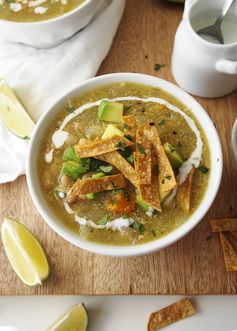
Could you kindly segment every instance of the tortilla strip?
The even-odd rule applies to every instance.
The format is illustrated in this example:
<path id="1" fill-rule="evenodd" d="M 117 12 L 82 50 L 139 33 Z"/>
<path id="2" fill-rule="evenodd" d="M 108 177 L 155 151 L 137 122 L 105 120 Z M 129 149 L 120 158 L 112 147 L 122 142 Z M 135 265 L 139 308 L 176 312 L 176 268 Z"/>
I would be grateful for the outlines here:
<path id="1" fill-rule="evenodd" d="M 151 158 L 151 145 L 144 134 L 144 131 L 146 126 L 141 126 L 143 127 L 138 128 L 136 134 L 136 157 L 135 168 L 138 180 L 139 185 L 143 185 L 142 184 L 146 185 L 151 184 L 152 161 Z"/>
<path id="2" fill-rule="evenodd" d="M 124 128 L 125 135 L 127 135 L 131 137 L 133 142 L 135 142 L 136 136 L 137 126 L 138 128 L 136 119 L 134 115 L 129 115 L 125 116 L 122 116 L 122 122 L 124 125 L 125 123 Z"/>
<path id="3" fill-rule="evenodd" d="M 231 231 L 231 233 L 237 240 L 237 231 Z"/>
<path id="4" fill-rule="evenodd" d="M 189 214 L 191 205 L 191 195 L 193 179 L 195 168 L 193 167 L 185 181 L 185 182 L 178 186 L 177 193 L 176 197 L 177 201 L 183 210 L 186 214 Z"/>
<path id="5" fill-rule="evenodd" d="M 87 143 L 83 144 L 78 144 L 74 147 L 78 157 L 82 158 L 89 157 L 93 157 L 109 152 L 119 149 L 127 147 L 132 145 L 133 143 L 127 139 L 123 137 L 116 135 L 110 138 L 106 139 L 98 139 L 94 141 L 87 141 Z"/>
<path id="6" fill-rule="evenodd" d="M 194 308 L 190 300 L 188 299 L 183 299 L 179 301 L 166 307 L 151 314 L 149 320 L 147 330 L 150 331 L 160 330 L 160 329 L 165 327 L 175 322 L 186 318 L 194 314 L 195 312 Z"/>
<path id="7" fill-rule="evenodd" d="M 225 219 L 218 219 L 210 220 L 210 221 L 212 232 L 218 232 L 233 231 L 237 231 L 237 218 L 227 218 Z"/>
<path id="8" fill-rule="evenodd" d="M 237 271 L 237 255 L 233 247 L 229 241 L 224 234 L 220 232 L 219 234 L 220 236 L 221 243 L 224 256 L 225 266 L 226 264 L 226 270 L 229 272 Z"/>
<path id="9" fill-rule="evenodd" d="M 162 211 L 161 207 L 159 189 L 159 185 L 158 178 L 155 174 L 153 170 L 152 172 L 151 177 L 151 183 L 148 185 L 139 184 L 139 189 L 138 187 L 139 194 L 144 202 L 145 202 L 151 207 L 155 209 L 160 212 Z M 154 150 L 152 150 L 151 152 L 152 158 L 151 163 L 152 169 L 156 163 L 157 160 L 156 155 Z"/>
<path id="10" fill-rule="evenodd" d="M 97 156 L 96 157 L 96 158 L 106 162 L 116 167 L 136 188 L 138 185 L 136 173 L 134 169 L 130 163 L 124 158 L 122 156 L 119 152 L 115 151 L 101 155 Z"/>
<path id="11" fill-rule="evenodd" d="M 82 180 L 80 179 L 77 180 L 70 190 L 67 196 L 67 201 L 69 202 L 73 202 L 82 196 L 86 195 L 86 194 L 99 192 L 103 191 L 116 189 L 123 188 L 126 186 L 126 182 L 125 177 L 120 172 L 119 174 L 107 176 L 100 178 L 96 179 L 90 178 Z"/>
<path id="12" fill-rule="evenodd" d="M 166 192 L 171 190 L 177 186 L 177 184 L 175 176 L 171 165 L 161 143 L 156 127 L 147 125 L 145 128 L 144 133 L 147 138 L 154 147 L 156 151 L 158 159 L 159 170 L 158 177 L 160 186 L 163 192 Z"/>

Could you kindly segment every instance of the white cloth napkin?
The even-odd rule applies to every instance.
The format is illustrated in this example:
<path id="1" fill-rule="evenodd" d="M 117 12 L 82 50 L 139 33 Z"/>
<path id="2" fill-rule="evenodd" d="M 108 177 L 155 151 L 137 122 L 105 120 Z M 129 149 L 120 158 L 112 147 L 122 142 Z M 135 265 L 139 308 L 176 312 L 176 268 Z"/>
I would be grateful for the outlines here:
<path id="1" fill-rule="evenodd" d="M 108 4 L 105 10 L 96 17 L 87 27 L 65 42 L 51 49 L 37 49 L 15 43 L 4 41 L 0 39 L 0 78 L 6 80 L 10 86 L 14 89 L 32 118 L 37 121 L 41 114 L 56 100 L 83 80 L 94 77 L 102 61 L 108 53 L 122 15 L 125 3 L 125 0 L 106 0 Z M 11 134 L 0 122 L 0 183 L 3 183 L 15 180 L 18 176 L 25 173 L 25 162 L 28 142 L 18 138 Z"/>

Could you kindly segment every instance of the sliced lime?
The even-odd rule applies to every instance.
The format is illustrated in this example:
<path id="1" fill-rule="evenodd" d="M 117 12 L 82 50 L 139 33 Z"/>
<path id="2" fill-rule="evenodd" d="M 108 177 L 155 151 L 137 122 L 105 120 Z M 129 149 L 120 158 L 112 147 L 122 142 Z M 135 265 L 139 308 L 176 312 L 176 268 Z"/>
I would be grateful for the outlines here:
<path id="1" fill-rule="evenodd" d="M 45 331 L 85 331 L 87 330 L 88 320 L 88 315 L 85 307 L 83 303 L 80 304 L 74 307 L 66 313 L 53 325 Z"/>
<path id="2" fill-rule="evenodd" d="M 43 279 L 47 278 L 49 271 L 49 266 L 44 252 L 42 248 L 37 240 L 34 236 L 25 226 L 18 222 L 12 219 L 8 218 L 4 218 L 1 228 L 1 234 L 4 248 L 9 261 L 12 267 L 16 273 L 24 283 L 30 286 L 41 285 Z"/>
<path id="3" fill-rule="evenodd" d="M 12 89 L 8 85 L 4 80 L 0 80 L 0 117 L 3 122 L 8 129 L 13 133 L 19 137 L 25 139 L 30 139 L 31 135 L 34 128 L 34 123 L 22 105 Z"/>

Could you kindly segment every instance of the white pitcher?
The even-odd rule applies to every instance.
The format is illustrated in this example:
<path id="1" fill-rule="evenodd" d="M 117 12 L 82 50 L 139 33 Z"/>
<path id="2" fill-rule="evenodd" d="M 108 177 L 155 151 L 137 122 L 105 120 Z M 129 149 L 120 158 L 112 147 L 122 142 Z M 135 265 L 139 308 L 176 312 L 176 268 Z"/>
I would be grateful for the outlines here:
<path id="1" fill-rule="evenodd" d="M 207 25 L 213 24 L 226 0 L 186 0 L 183 19 L 178 28 L 176 33 L 172 57 L 172 73 L 177 83 L 185 90 L 195 95 L 209 98 L 222 96 L 231 92 L 237 88 L 237 1 L 231 8 L 224 20 L 221 28 L 226 29 L 225 35 L 230 41 L 230 43 L 221 44 L 217 44 L 207 41 L 194 32 Z M 229 26 L 236 27 L 236 31 L 232 29 L 232 35 L 227 30 Z M 210 17 L 214 18 L 210 22 Z"/>

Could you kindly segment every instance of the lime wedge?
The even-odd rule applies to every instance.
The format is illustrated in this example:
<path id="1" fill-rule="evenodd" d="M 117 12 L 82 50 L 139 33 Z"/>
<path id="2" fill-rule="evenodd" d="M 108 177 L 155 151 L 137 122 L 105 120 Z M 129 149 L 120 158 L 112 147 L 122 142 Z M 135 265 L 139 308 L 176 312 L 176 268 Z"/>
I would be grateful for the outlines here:
<path id="1" fill-rule="evenodd" d="M 88 323 L 88 317 L 86 309 L 83 303 L 80 304 L 74 307 L 62 316 L 56 323 L 46 330 L 47 331 L 86 331 Z"/>
<path id="2" fill-rule="evenodd" d="M 3 122 L 8 129 L 13 133 L 19 137 L 25 139 L 30 139 L 31 135 L 34 128 L 34 123 L 22 105 L 12 89 L 8 85 L 4 80 L 0 80 L 0 117 Z"/>
<path id="3" fill-rule="evenodd" d="M 4 248 L 7 256 L 12 267 L 21 280 L 26 284 L 30 286 L 38 285 L 42 285 L 42 280 L 48 276 L 49 272 L 49 266 L 44 252 L 42 248 L 37 240 L 33 235 L 26 227 L 14 220 L 9 218 L 4 218 L 1 228 L 1 234 Z"/>

